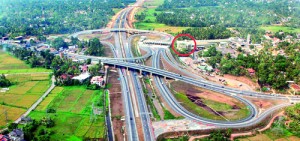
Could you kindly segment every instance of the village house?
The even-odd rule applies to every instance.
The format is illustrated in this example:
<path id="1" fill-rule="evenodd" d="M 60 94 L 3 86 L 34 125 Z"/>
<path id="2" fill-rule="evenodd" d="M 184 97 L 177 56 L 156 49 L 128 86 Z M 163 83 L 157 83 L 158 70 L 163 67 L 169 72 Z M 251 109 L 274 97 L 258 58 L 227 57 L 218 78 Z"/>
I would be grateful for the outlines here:
<path id="1" fill-rule="evenodd" d="M 10 140 L 8 136 L 6 135 L 4 135 L 0 134 L 0 141 L 9 141 Z"/>
<path id="2" fill-rule="evenodd" d="M 105 85 L 105 81 L 103 77 L 101 76 L 96 76 L 92 77 L 92 79 L 90 81 L 91 84 L 95 84 L 101 87 L 103 87 Z"/>
<path id="3" fill-rule="evenodd" d="M 24 139 L 24 134 L 22 130 L 20 129 L 14 129 L 13 131 L 9 133 L 9 137 L 11 141 L 23 141 Z"/>
<path id="4" fill-rule="evenodd" d="M 290 84 L 289 86 L 294 93 L 299 93 L 300 91 L 300 86 L 296 84 Z"/>
<path id="5" fill-rule="evenodd" d="M 192 58 L 188 57 L 180 57 L 180 61 L 181 59 L 186 65 L 191 66 L 194 62 Z"/>
<path id="6" fill-rule="evenodd" d="M 87 79 L 91 76 L 89 72 L 87 71 L 86 71 L 82 73 L 78 76 L 76 76 L 71 79 L 76 80 L 77 80 L 82 83 L 83 81 Z"/>
<path id="7" fill-rule="evenodd" d="M 248 68 L 247 70 L 250 76 L 256 75 L 255 74 L 255 70 L 252 68 Z"/>

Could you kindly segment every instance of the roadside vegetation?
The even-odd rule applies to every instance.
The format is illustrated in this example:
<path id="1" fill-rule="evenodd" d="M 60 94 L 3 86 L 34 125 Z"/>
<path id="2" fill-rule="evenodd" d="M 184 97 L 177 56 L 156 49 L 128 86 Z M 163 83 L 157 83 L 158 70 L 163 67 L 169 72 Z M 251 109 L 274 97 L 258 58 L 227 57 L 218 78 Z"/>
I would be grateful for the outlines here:
<path id="1" fill-rule="evenodd" d="M 300 138 L 300 130 L 299 125 L 300 121 L 299 114 L 300 108 L 300 104 L 296 104 L 296 105 L 286 108 L 285 112 L 285 116 L 282 116 L 275 120 L 276 121 L 272 124 L 271 128 L 263 132 L 263 134 L 258 134 L 252 137 L 247 137 L 239 138 L 239 140 L 243 141 L 250 140 L 252 141 L 263 138 L 267 141 L 276 140 L 299 140 Z"/>

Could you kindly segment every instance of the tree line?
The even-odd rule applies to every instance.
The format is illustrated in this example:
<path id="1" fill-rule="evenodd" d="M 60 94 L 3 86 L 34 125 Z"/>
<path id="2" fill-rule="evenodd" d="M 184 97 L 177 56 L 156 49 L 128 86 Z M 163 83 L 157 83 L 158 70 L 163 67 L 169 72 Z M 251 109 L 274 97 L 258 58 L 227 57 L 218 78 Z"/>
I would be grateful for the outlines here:
<path id="1" fill-rule="evenodd" d="M 201 27 L 207 27 L 211 25 L 219 25 L 227 27 L 245 27 L 250 28 L 259 26 L 264 25 L 276 24 L 282 22 L 284 25 L 292 27 L 300 27 L 300 23 L 295 21 L 300 20 L 299 11 L 299 3 L 295 1 L 290 1 L 286 0 L 280 1 L 273 1 L 267 2 L 263 1 L 246 1 L 238 0 L 234 1 L 230 0 L 222 0 L 218 2 L 214 1 L 204 1 L 188 0 L 184 1 L 180 0 L 173 0 L 171 1 L 166 1 L 156 10 L 161 11 L 156 18 L 157 22 L 162 23 L 173 26 Z"/>
<path id="2" fill-rule="evenodd" d="M 105 26 L 113 15 L 115 14 L 112 9 L 115 8 L 123 8 L 127 5 L 128 1 L 122 0 L 105 0 L 107 1 L 97 0 L 93 1 L 87 0 L 41 0 L 25 0 L 27 1 L 19 0 L 6 0 L 0 2 L 0 37 L 7 35 L 14 37 L 22 35 L 32 35 L 37 36 L 47 34 L 62 34 L 71 33 L 84 30 L 101 28 Z"/>
<path id="3" fill-rule="evenodd" d="M 225 39 L 231 37 L 231 31 L 225 28 L 226 27 L 215 26 L 211 26 L 213 27 L 197 28 L 189 28 L 180 32 L 183 34 L 188 34 L 192 35 L 195 39 L 200 40 L 220 39 Z"/>

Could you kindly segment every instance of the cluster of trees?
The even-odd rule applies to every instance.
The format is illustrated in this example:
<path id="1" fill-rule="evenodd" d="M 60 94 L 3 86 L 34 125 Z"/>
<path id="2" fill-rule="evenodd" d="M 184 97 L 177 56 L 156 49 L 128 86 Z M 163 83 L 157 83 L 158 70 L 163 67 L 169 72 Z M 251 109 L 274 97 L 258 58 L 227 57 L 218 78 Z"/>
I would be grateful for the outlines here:
<path id="1" fill-rule="evenodd" d="M 55 126 L 55 123 L 53 119 L 44 117 L 40 120 L 41 121 L 35 120 L 30 121 L 27 123 L 21 128 L 24 134 L 24 139 L 30 141 L 28 140 L 45 141 L 49 141 L 52 134 L 55 132 L 49 129 Z M 14 131 L 13 130 L 18 128 L 18 124 L 16 123 L 10 123 L 8 126 L 8 132 Z M 40 126 L 44 126 L 46 128 L 43 128 L 39 129 Z"/>
<path id="2" fill-rule="evenodd" d="M 44 1 L 36 0 L 28 0 L 24 1 L 16 0 L 10 0 L 8 1 L 1 1 L 0 6 L 0 37 L 7 34 L 13 37 L 21 35 L 32 35 L 57 34 L 61 34 L 70 33 L 83 30 L 92 29 L 97 29 L 105 26 L 109 21 L 111 16 L 114 15 L 113 8 L 124 8 L 129 1 L 123 0 L 104 0 L 106 1 L 98 0 L 94 1 L 86 0 L 42 0 Z"/>
<path id="3" fill-rule="evenodd" d="M 85 52 L 86 55 L 101 56 L 105 55 L 104 54 L 104 46 L 101 44 L 99 39 L 97 38 L 92 38 L 94 39 L 90 39 L 88 43 L 88 48 Z"/>
<path id="4" fill-rule="evenodd" d="M 158 7 L 158 10 L 170 9 L 175 8 L 180 8 L 193 7 L 210 6 L 216 6 L 218 5 L 216 1 L 200 0 L 184 0 L 186 1 L 178 0 L 173 0 L 171 1 L 165 0 L 163 4 L 162 5 Z"/>
<path id="5" fill-rule="evenodd" d="M 199 40 L 216 39 L 225 39 L 230 37 L 232 32 L 224 27 L 216 26 L 212 26 L 214 27 L 197 28 L 189 28 L 185 30 L 182 31 L 183 34 L 187 34 L 187 33 L 191 35 L 196 39 Z"/>
<path id="6" fill-rule="evenodd" d="M 54 120 L 50 118 L 45 118 L 45 117 L 40 121 L 34 120 L 31 122 L 25 125 L 22 129 L 24 133 L 24 139 L 27 140 L 47 141 L 50 140 L 50 136 L 55 132 L 48 129 L 55 126 L 55 124 Z M 37 129 L 41 126 L 45 126 L 47 128 L 43 128 L 39 130 Z"/>
<path id="7" fill-rule="evenodd" d="M 211 25 L 218 25 L 228 27 L 249 27 L 247 28 L 255 27 L 263 25 L 267 25 L 281 23 L 284 21 L 283 24 L 292 27 L 300 27 L 300 24 L 295 21 L 300 19 L 299 13 L 300 11 L 298 7 L 297 9 L 298 2 L 285 0 L 281 1 L 272 1 L 268 2 L 264 1 L 248 1 L 238 0 L 234 1 L 230 0 L 212 1 L 204 1 L 188 0 L 184 1 L 180 0 L 173 0 L 171 1 L 165 1 L 157 10 L 163 11 L 156 16 L 157 22 L 158 22 L 173 26 L 203 27 L 207 27 Z M 287 17 L 292 17 L 291 19 L 287 19 Z"/>
<path id="8" fill-rule="evenodd" d="M 230 141 L 230 138 L 232 131 L 231 129 L 227 129 L 226 131 L 220 131 L 220 130 L 212 132 L 209 136 L 210 137 L 205 138 L 202 140 L 200 141 Z"/>
<path id="9" fill-rule="evenodd" d="M 299 43 L 295 43 L 297 44 L 292 44 L 288 46 L 285 46 L 285 48 L 290 48 L 290 50 L 294 50 L 292 51 L 288 58 L 285 56 L 280 55 L 274 56 L 267 50 L 260 51 L 258 55 L 248 55 L 241 53 L 234 59 L 230 54 L 222 55 L 221 52 L 217 51 L 215 46 L 210 47 L 207 52 L 203 52 L 203 57 L 211 57 L 207 62 L 215 68 L 219 68 L 224 74 L 230 74 L 238 76 L 249 74 L 246 69 L 249 68 L 253 68 L 256 72 L 256 76 L 258 79 L 258 81 L 262 86 L 267 84 L 271 85 L 275 89 L 285 89 L 288 85 L 287 81 L 295 81 L 297 84 L 300 80 L 300 53 L 294 51 L 298 46 L 299 48 Z M 202 51 L 199 55 L 200 56 L 202 55 Z"/>
<path id="10" fill-rule="evenodd" d="M 31 50 L 26 48 L 15 48 L 12 50 L 11 51 L 13 54 L 15 56 L 21 60 L 25 61 L 28 64 L 33 68 L 36 67 L 42 67 L 48 69 L 50 69 L 52 61 L 54 57 L 54 55 L 50 53 L 50 50 L 42 51 L 39 53 L 36 51 Z"/>
<path id="11" fill-rule="evenodd" d="M 51 44 L 53 45 L 51 46 L 58 50 L 60 49 L 58 48 L 68 48 L 68 44 L 66 43 L 62 37 L 57 37 L 59 38 L 55 38 L 52 42 Z"/>
<path id="12" fill-rule="evenodd" d="M 7 87 L 11 86 L 11 82 L 6 78 L 4 74 L 3 74 L 1 75 L 0 76 L 0 88 L 3 87 Z"/>
<path id="13" fill-rule="evenodd" d="M 285 112 L 286 112 L 286 114 L 291 121 L 287 129 L 295 135 L 295 136 L 300 137 L 300 113 L 299 115 L 300 108 L 300 104 L 296 104 L 296 105 L 292 107 L 288 107 Z"/>

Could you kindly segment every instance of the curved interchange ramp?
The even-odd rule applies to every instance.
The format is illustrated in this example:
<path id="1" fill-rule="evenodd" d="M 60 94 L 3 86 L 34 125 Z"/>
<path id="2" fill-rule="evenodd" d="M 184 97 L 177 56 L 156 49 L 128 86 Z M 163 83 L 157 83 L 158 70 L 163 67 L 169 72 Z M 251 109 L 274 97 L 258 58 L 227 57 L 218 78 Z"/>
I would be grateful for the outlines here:
<path id="1" fill-rule="evenodd" d="M 249 127 L 260 123 L 272 113 L 278 110 L 291 105 L 293 105 L 289 103 L 281 104 L 273 107 L 264 112 L 259 115 L 255 105 L 248 100 L 240 96 L 248 96 L 257 98 L 270 99 L 291 100 L 299 102 L 300 98 L 295 96 L 288 98 L 286 96 L 278 94 L 270 95 L 263 94 L 258 92 L 246 91 L 239 90 L 223 86 L 204 80 L 200 77 L 194 74 L 189 73 L 184 69 L 180 68 L 178 69 L 186 74 L 190 74 L 191 77 L 182 76 L 174 73 L 159 69 L 159 56 L 162 55 L 165 60 L 171 65 L 177 68 L 180 64 L 174 63 L 174 59 L 172 55 L 166 50 L 161 50 L 153 51 L 152 49 L 145 47 L 141 48 L 148 53 L 140 57 L 126 58 L 115 58 L 99 57 L 82 55 L 70 54 L 77 58 L 85 59 L 100 60 L 105 64 L 116 66 L 124 68 L 129 68 L 135 70 L 146 72 L 154 76 L 154 80 L 163 96 L 172 109 L 186 118 L 189 119 L 213 125 L 216 128 L 238 128 Z M 164 84 L 163 77 L 169 78 L 182 81 L 186 83 L 214 91 L 219 92 L 237 99 L 247 105 L 250 111 L 250 115 L 244 119 L 233 121 L 221 121 L 208 119 L 200 117 L 188 111 L 180 105 L 171 93 L 167 86 Z M 164 33 L 143 30 L 129 29 L 105 29 L 84 31 L 73 34 L 70 36 L 76 37 L 81 34 L 90 34 L 94 32 L 130 32 L 149 33 L 169 35 Z M 145 60 L 152 56 L 152 67 L 142 65 L 134 63 L 130 63 L 133 61 L 138 62 Z M 102 41 L 103 44 L 110 46 L 114 53 L 115 50 L 114 46 L 108 42 Z M 197 80 L 190 77 L 200 78 Z M 172 40 L 171 36 L 168 40 Z M 132 36 L 138 36 L 137 34 Z"/>

